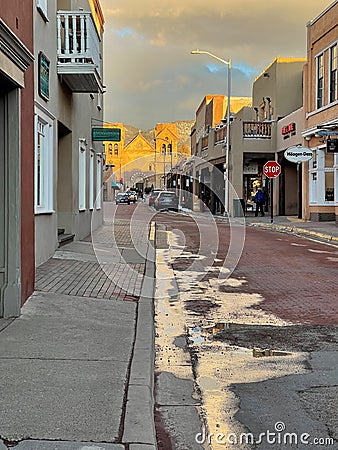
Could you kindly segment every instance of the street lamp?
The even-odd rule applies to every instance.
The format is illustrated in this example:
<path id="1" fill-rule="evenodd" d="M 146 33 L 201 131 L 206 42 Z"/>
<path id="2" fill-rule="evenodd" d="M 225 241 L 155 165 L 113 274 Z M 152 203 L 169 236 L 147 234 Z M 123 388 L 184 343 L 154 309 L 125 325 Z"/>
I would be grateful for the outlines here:
<path id="1" fill-rule="evenodd" d="M 224 196 L 225 204 L 225 210 L 229 215 L 229 160 L 230 138 L 230 109 L 231 87 L 231 59 L 227 60 L 222 59 L 215 55 L 207 51 L 203 51 L 198 49 L 191 51 L 191 54 L 206 54 L 222 63 L 227 65 L 228 69 L 227 78 L 228 83 L 227 86 L 227 122 L 226 145 L 226 166 L 224 174 L 225 176 L 225 192 Z"/>

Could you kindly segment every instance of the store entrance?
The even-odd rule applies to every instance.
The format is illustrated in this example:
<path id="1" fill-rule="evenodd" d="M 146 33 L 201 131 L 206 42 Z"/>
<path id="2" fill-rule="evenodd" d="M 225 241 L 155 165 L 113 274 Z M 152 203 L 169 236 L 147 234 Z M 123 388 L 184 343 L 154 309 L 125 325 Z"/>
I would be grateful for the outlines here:
<path id="1" fill-rule="evenodd" d="M 2 181 L 0 184 L 0 317 L 3 317 L 3 303 L 4 291 L 6 280 L 6 267 L 5 256 L 7 252 L 6 243 L 5 226 L 6 220 L 5 215 L 6 193 L 7 178 L 5 172 L 5 131 L 4 127 L 5 121 L 5 95 L 0 93 L 0 178 Z"/>

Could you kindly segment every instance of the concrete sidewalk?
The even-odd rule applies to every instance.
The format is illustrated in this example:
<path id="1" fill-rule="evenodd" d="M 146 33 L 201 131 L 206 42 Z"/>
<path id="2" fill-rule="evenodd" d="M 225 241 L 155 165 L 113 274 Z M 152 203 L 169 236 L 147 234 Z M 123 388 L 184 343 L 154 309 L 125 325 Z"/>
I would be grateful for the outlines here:
<path id="1" fill-rule="evenodd" d="M 63 247 L 56 252 L 55 256 L 36 270 L 36 291 L 23 307 L 21 316 L 14 320 L 0 321 L 0 377 L 1 391 L 0 414 L 0 450 L 16 445 L 17 450 L 146 450 L 157 449 L 153 412 L 154 315 L 153 306 L 155 264 L 154 235 L 149 239 L 149 224 L 139 220 L 113 219 L 108 215 L 108 220 L 90 238 Z"/>

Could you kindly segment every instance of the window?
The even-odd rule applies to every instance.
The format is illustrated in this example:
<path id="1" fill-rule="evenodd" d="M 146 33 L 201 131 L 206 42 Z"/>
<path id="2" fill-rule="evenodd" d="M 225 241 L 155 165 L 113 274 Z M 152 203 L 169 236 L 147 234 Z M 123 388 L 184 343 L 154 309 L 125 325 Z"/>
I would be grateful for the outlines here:
<path id="1" fill-rule="evenodd" d="M 337 44 L 330 48 L 330 63 L 329 84 L 329 101 L 330 103 L 334 102 L 338 99 L 337 86 Z"/>
<path id="2" fill-rule="evenodd" d="M 323 105 L 323 101 L 324 95 L 323 97 L 324 91 L 324 55 L 322 54 L 317 57 L 317 109 L 322 107 Z"/>
<path id="3" fill-rule="evenodd" d="M 47 116 L 42 113 L 35 113 L 35 184 L 34 188 L 35 200 L 35 214 L 53 212 L 53 123 Z"/>
<path id="4" fill-rule="evenodd" d="M 39 12 L 43 18 L 45 22 L 48 22 L 47 7 L 47 0 L 36 0 L 36 5 Z"/>
<path id="5" fill-rule="evenodd" d="M 314 157 L 310 164 L 310 171 L 309 169 L 310 204 L 325 205 L 329 203 L 332 204 L 335 200 L 335 194 L 337 190 L 338 176 L 338 155 L 328 154 L 323 146 L 323 149 L 318 149 L 314 151 L 315 156 Z"/>
<path id="6" fill-rule="evenodd" d="M 80 141 L 79 144 L 79 210 L 83 210 L 82 211 L 86 209 L 86 149 L 85 144 Z"/>
<path id="7" fill-rule="evenodd" d="M 89 176 L 89 209 L 93 209 L 94 207 L 94 168 L 95 154 L 92 150 L 90 153 L 90 157 Z"/>
<path id="8" fill-rule="evenodd" d="M 102 167 L 101 160 L 99 157 L 97 160 L 97 166 L 96 183 L 97 181 L 96 188 L 96 209 L 101 209 L 101 179 Z"/>

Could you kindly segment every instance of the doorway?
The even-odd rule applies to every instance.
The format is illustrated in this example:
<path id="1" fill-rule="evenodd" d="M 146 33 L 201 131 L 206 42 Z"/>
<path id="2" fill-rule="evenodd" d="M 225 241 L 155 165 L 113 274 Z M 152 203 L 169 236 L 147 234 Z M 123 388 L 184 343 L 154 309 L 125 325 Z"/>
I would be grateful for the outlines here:
<path id="1" fill-rule="evenodd" d="M 20 213 L 20 158 L 19 111 L 19 89 L 12 85 L 7 78 L 0 75 L 0 177 L 1 181 L 0 186 L 0 318 L 17 316 L 20 312 L 21 298 L 21 286 L 20 282 L 21 276 L 20 252 L 21 236 Z"/>

